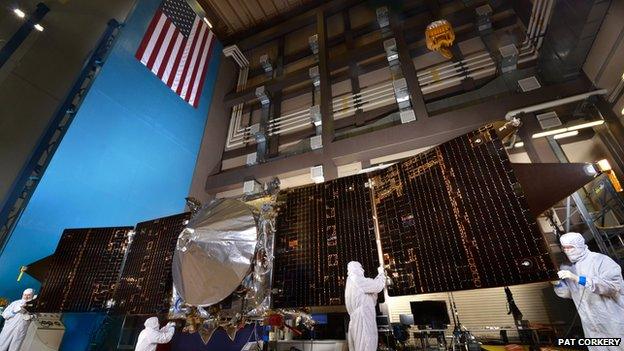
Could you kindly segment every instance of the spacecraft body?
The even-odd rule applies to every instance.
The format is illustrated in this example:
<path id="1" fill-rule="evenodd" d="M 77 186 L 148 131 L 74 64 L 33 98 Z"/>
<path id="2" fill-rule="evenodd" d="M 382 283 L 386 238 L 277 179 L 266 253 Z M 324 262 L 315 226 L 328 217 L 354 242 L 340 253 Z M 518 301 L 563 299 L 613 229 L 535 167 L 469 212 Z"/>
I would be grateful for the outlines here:
<path id="1" fill-rule="evenodd" d="M 264 192 L 238 199 L 219 199 L 185 213 L 143 222 L 131 227 L 68 229 L 63 233 L 33 310 L 37 312 L 62 312 L 107 311 L 120 314 L 169 314 L 170 319 L 186 319 L 185 331 L 200 333 L 206 343 L 216 328 L 223 327 L 232 338 L 244 323 L 283 324 L 285 318 L 299 317 L 306 325 L 314 322 L 304 311 L 305 307 L 343 305 L 347 262 L 360 261 L 367 273 L 372 274 L 382 264 L 392 283 L 384 291 L 391 296 L 495 287 L 550 280 L 556 277 L 556 270 L 546 242 L 536 223 L 536 216 L 598 175 L 599 171 L 588 172 L 588 164 L 516 165 L 510 163 L 502 139 L 515 129 L 508 121 L 483 127 L 383 169 L 296 188 L 279 190 L 278 182 L 269 183 Z M 546 187 L 557 191 L 544 192 Z"/>
<path id="2" fill-rule="evenodd" d="M 273 257 L 274 222 L 275 214 L 272 197 L 267 196 L 255 201 L 246 201 L 234 199 L 220 199 L 212 202 L 195 213 L 178 238 L 172 262 L 172 274 L 174 291 L 170 317 L 186 317 L 197 307 L 197 314 L 206 318 L 210 316 L 230 319 L 235 318 L 239 320 L 253 318 L 261 318 L 270 306 L 270 285 Z"/>

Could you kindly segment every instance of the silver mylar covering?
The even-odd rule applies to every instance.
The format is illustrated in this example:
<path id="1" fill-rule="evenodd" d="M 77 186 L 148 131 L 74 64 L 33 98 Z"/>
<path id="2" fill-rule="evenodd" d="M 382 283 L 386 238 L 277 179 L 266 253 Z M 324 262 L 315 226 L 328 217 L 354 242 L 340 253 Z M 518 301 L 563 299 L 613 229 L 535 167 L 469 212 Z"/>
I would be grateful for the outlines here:
<path id="1" fill-rule="evenodd" d="M 228 199 L 216 200 L 196 214 L 179 236 L 172 264 L 173 283 L 177 292 L 187 304 L 198 306 L 207 306 L 220 302 L 234 292 L 251 270 L 251 265 L 256 249 L 258 234 L 256 222 L 252 208 L 241 201 Z"/>

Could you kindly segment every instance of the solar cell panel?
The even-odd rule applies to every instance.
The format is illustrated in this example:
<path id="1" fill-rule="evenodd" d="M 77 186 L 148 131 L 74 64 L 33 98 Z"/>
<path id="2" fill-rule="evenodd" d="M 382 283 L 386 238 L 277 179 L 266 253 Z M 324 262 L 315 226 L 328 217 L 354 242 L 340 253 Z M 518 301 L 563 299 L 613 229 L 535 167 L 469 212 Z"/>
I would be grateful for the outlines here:
<path id="1" fill-rule="evenodd" d="M 172 288 L 171 264 L 177 239 L 190 217 L 190 212 L 143 222 L 137 224 L 135 233 L 128 253 L 119 284 L 119 288 L 115 297 L 118 312 L 129 314 L 149 314 L 166 312 L 169 308 Z"/>
<path id="2" fill-rule="evenodd" d="M 553 279 L 555 270 L 547 245 L 528 207 L 519 184 L 515 178 L 507 154 L 493 129 L 488 127 L 457 138 L 382 171 L 373 178 L 375 204 L 378 216 L 384 263 L 390 267 L 390 273 L 394 283 L 388 290 L 391 296 L 503 286 Z"/>
<path id="3" fill-rule="evenodd" d="M 67 229 L 63 233 L 58 245 L 48 274 L 43 284 L 34 309 L 37 312 L 73 312 L 102 311 L 106 309 L 108 301 L 113 298 L 127 245 L 128 234 L 132 231 L 133 227 L 114 227 L 106 228 Z"/>
<path id="4" fill-rule="evenodd" d="M 277 218 L 276 245 L 274 267 L 274 286 L 277 290 L 274 299 L 274 307 L 294 307 L 344 304 L 344 290 L 346 279 L 346 267 L 348 262 L 353 260 L 361 262 L 366 272 L 370 274 L 376 274 L 376 268 L 379 264 L 372 213 L 370 190 L 367 186 L 367 175 L 357 175 L 314 185 L 282 191 L 280 212 Z"/>

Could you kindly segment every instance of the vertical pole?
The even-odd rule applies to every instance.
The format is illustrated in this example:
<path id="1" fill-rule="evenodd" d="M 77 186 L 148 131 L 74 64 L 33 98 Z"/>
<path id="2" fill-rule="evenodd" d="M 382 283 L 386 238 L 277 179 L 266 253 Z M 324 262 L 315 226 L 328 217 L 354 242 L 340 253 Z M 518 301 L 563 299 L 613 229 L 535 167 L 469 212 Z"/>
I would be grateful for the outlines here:
<path id="1" fill-rule="evenodd" d="M 566 233 L 569 232 L 570 232 L 571 212 L 571 198 L 569 195 L 566 199 L 566 224 L 565 229 Z"/>
<path id="2" fill-rule="evenodd" d="M 317 13 L 317 28 L 319 52 L 318 58 L 319 64 L 320 90 L 320 107 L 322 122 L 322 139 L 324 145 L 328 145 L 333 142 L 334 136 L 334 129 L 332 105 L 331 76 L 328 65 L 328 52 L 326 22 L 325 15 L 321 8 Z"/>

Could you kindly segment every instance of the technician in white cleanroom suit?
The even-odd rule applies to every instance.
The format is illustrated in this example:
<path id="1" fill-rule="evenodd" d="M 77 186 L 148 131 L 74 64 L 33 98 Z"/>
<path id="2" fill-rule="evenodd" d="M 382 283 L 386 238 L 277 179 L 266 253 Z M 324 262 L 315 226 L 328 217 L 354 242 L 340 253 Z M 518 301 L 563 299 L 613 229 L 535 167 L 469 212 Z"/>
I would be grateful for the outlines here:
<path id="1" fill-rule="evenodd" d="M 144 323 L 145 329 L 140 332 L 135 349 L 135 351 L 155 351 L 158 344 L 163 344 L 167 343 L 172 339 L 175 330 L 174 328 L 175 324 L 172 322 L 168 323 L 165 327 L 159 329 L 159 322 L 157 317 L 149 317 Z"/>
<path id="2" fill-rule="evenodd" d="M 13 302 L 6 307 L 1 316 L 5 319 L 5 323 L 0 335 L 0 351 L 18 351 L 26 335 L 32 317 L 23 307 L 27 302 L 33 300 L 34 290 L 29 288 L 24 291 L 21 299 Z"/>
<path id="3" fill-rule="evenodd" d="M 378 268 L 378 274 L 375 279 L 364 278 L 364 270 L 359 262 L 352 261 L 347 264 L 348 274 L 345 290 L 345 304 L 350 317 L 348 329 L 348 342 L 350 351 L 373 351 L 377 350 L 378 340 L 378 334 L 376 321 L 375 308 L 377 301 L 377 294 L 382 291 L 385 285 L 385 278 L 383 266 Z"/>
<path id="4" fill-rule="evenodd" d="M 564 252 L 571 262 L 572 266 L 562 265 L 558 275 L 561 280 L 555 287 L 556 294 L 561 297 L 573 299 L 582 322 L 585 338 L 624 338 L 624 283 L 620 266 L 608 256 L 598 253 L 589 250 L 582 235 L 578 233 L 568 233 L 561 236 L 560 241 Z M 589 347 L 590 350 L 624 350 L 624 340 L 622 340 L 619 347 L 597 346 Z"/>

